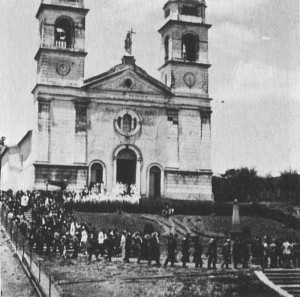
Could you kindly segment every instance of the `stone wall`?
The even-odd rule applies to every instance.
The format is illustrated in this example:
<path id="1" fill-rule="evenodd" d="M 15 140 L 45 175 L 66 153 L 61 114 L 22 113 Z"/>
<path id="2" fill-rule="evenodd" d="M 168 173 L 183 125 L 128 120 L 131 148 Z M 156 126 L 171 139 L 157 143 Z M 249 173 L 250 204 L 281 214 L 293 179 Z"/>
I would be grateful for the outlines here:
<path id="1" fill-rule="evenodd" d="M 86 184 L 87 176 L 87 166 L 61 166 L 55 165 L 35 164 L 35 187 L 38 189 L 45 189 L 48 181 L 62 182 L 66 182 L 68 190 L 82 190 Z M 57 188 L 50 185 L 49 184 L 48 189 L 53 189 Z"/>
<path id="2" fill-rule="evenodd" d="M 50 127 L 50 164 L 70 165 L 74 163 L 75 155 L 75 122 L 76 114 L 74 104 L 72 101 L 52 100 L 51 104 Z"/>
<path id="3" fill-rule="evenodd" d="M 5 153 L 2 157 L 1 164 L 1 182 L 0 186 L 1 190 L 6 190 L 11 189 L 15 191 L 19 189 L 20 173 L 20 168 L 21 164 L 20 159 L 20 150 L 18 146 L 14 146 L 7 149 Z"/>
<path id="4" fill-rule="evenodd" d="M 40 53 L 40 58 L 38 61 L 38 71 L 37 82 L 41 84 L 56 85 L 66 86 L 71 87 L 78 87 L 82 86 L 83 82 L 84 72 L 84 57 L 78 57 L 70 55 L 66 55 L 65 53 L 55 52 L 50 55 L 44 51 Z M 65 76 L 59 75 L 57 71 L 57 67 L 62 61 L 70 66 L 69 73 Z"/>
<path id="5" fill-rule="evenodd" d="M 201 200 L 213 200 L 212 192 L 211 187 L 211 182 L 212 178 L 210 173 L 191 172 L 169 171 L 165 171 L 165 196 L 170 199 L 174 199 Z"/>

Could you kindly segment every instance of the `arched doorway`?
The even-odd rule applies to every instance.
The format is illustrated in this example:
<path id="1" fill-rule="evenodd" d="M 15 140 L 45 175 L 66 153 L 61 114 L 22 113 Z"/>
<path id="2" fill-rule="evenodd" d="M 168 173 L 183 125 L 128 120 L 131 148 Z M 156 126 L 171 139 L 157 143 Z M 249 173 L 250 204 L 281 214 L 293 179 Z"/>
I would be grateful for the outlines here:
<path id="1" fill-rule="evenodd" d="M 156 198 L 161 196 L 161 169 L 157 166 L 153 166 L 152 168 L 151 166 L 149 177 L 149 197 L 152 198 Z"/>
<path id="2" fill-rule="evenodd" d="M 89 188 L 91 188 L 95 186 L 95 185 L 99 185 L 103 184 L 103 166 L 99 163 L 93 163 L 90 170 L 90 181 Z M 100 190 L 101 192 L 101 189 Z"/>
<path id="3" fill-rule="evenodd" d="M 136 183 L 136 170 L 137 158 L 135 153 L 131 150 L 126 148 L 120 151 L 117 156 L 117 177 L 116 181 L 123 184 L 131 185 Z"/>

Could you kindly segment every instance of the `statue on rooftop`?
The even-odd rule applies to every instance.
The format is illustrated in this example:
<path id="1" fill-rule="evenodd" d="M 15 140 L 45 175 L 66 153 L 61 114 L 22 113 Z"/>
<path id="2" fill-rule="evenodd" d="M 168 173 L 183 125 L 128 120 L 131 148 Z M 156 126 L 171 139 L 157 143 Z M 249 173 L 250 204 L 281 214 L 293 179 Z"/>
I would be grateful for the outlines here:
<path id="1" fill-rule="evenodd" d="M 125 45 L 124 47 L 126 52 L 130 55 L 132 54 L 132 35 L 136 33 L 132 31 L 134 30 L 132 28 L 131 31 L 128 31 L 125 41 Z"/>

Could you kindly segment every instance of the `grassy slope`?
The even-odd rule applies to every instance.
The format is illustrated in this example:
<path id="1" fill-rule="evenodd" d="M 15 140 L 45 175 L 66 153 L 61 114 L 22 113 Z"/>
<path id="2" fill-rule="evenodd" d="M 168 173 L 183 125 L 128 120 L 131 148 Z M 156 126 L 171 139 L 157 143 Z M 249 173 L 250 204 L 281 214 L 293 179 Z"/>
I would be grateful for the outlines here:
<path id="1" fill-rule="evenodd" d="M 127 214 L 119 215 L 115 214 L 83 213 L 76 213 L 79 222 L 85 222 L 90 223 L 97 228 L 98 232 L 102 227 L 107 230 L 116 228 L 120 231 L 126 229 L 132 232 L 138 231 L 143 232 L 145 224 L 150 222 L 142 217 L 142 215 L 136 214 Z M 241 228 L 250 227 L 252 236 L 261 236 L 268 235 L 272 237 L 286 238 L 287 237 L 297 237 L 300 241 L 300 230 L 298 231 L 284 228 L 281 223 L 268 219 L 249 217 L 241 217 Z M 201 216 L 206 231 L 221 233 L 223 233 L 226 237 L 231 229 L 231 217 L 209 216 Z M 158 224 L 152 223 L 157 231 L 163 233 Z M 178 220 L 182 221 L 184 216 L 175 216 Z"/>
<path id="2" fill-rule="evenodd" d="M 287 237 L 296 237 L 300 241 L 300 230 L 296 230 L 284 228 L 282 224 L 275 221 L 269 219 L 265 219 L 257 217 L 256 218 L 252 217 L 241 217 L 241 228 L 248 227 L 251 229 L 251 233 L 252 237 L 268 235 L 272 237 L 286 238 Z M 225 235 L 229 234 L 231 227 L 231 217 L 220 217 L 206 216 L 202 217 L 204 225 L 206 226 L 207 230 L 215 232 L 221 232 L 225 234 Z"/>
<path id="3" fill-rule="evenodd" d="M 144 230 L 144 226 L 147 221 L 141 218 L 141 216 L 139 215 L 124 214 L 120 215 L 114 213 L 110 214 L 88 213 L 76 213 L 76 216 L 79 222 L 85 222 L 90 223 L 95 226 L 98 231 L 103 227 L 107 232 L 110 228 L 111 230 L 117 228 L 118 231 L 123 231 L 124 229 L 128 230 L 132 232 L 138 231 L 143 232 Z M 158 226 L 155 227 L 158 228 Z"/>

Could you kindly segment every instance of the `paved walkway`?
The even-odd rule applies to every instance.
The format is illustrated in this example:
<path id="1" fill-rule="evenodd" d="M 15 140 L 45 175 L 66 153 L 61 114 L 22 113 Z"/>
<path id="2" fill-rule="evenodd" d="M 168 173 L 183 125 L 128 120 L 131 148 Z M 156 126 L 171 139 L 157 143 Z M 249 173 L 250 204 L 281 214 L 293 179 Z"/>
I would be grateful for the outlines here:
<path id="1" fill-rule="evenodd" d="M 14 296 L 23 297 L 36 297 L 40 296 L 35 292 L 35 290 L 23 269 L 16 255 L 14 250 L 11 245 L 10 241 L 6 234 L 0 229 L 0 239 L 1 269 L 1 278 L 0 283 L 1 293 L 0 297 L 10 297 Z"/>

